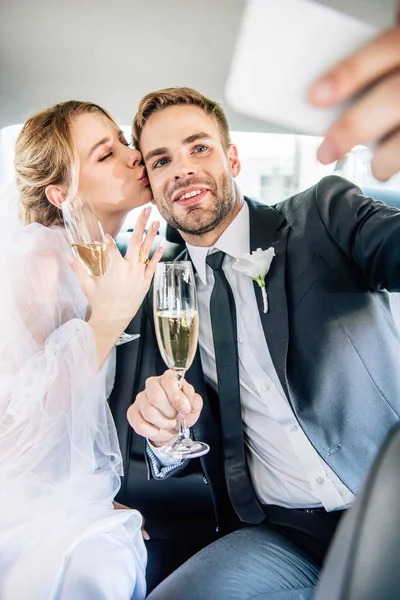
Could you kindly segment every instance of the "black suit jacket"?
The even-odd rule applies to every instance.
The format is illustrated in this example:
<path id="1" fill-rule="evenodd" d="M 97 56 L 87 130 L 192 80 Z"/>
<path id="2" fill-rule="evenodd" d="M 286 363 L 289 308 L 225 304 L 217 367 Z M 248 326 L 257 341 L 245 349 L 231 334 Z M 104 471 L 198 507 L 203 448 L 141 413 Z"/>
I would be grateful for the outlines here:
<path id="1" fill-rule="evenodd" d="M 356 493 L 373 459 L 391 427 L 398 421 L 400 412 L 400 338 L 390 310 L 388 291 L 400 291 L 400 211 L 363 196 L 358 188 L 346 180 L 336 177 L 327 177 L 311 188 L 273 207 L 249 200 L 251 250 L 273 246 L 276 254 L 266 279 L 269 305 L 269 312 L 264 314 L 258 286 L 254 284 L 263 330 L 277 374 L 295 415 L 316 451 L 352 492 Z M 141 326 L 141 342 L 122 346 L 119 350 L 116 384 L 110 401 L 119 434 L 126 468 L 122 499 L 134 505 L 139 504 L 133 481 L 143 479 L 139 505 L 144 510 L 150 505 L 167 520 L 187 513 L 188 518 L 196 513 L 205 518 L 214 510 L 218 521 L 225 529 L 232 516 L 223 475 L 223 451 L 220 438 L 218 398 L 206 389 L 198 352 L 187 378 L 204 398 L 204 409 L 194 429 L 194 436 L 210 444 L 211 452 L 200 460 L 196 460 L 178 476 L 165 481 L 144 480 L 144 442 L 130 428 L 125 419 L 126 408 L 143 387 L 147 377 L 162 373 L 165 369 L 157 348 L 149 302 L 146 302 L 132 324 L 132 331 Z M 191 495 L 197 500 L 195 509 L 190 505 Z"/>

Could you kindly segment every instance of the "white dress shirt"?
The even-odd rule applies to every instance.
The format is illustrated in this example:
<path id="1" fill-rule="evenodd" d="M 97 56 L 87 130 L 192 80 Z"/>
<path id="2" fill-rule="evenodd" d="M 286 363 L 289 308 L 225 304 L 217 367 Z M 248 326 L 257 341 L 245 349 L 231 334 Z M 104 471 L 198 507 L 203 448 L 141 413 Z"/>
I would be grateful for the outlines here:
<path id="1" fill-rule="evenodd" d="M 255 490 L 261 502 L 293 508 L 318 507 L 322 506 L 329 511 L 346 508 L 355 497 L 320 457 L 300 427 L 285 395 L 272 362 L 261 323 L 252 278 L 235 270 L 233 266 L 235 259 L 250 251 L 249 205 L 242 199 L 242 209 L 221 236 L 213 248 L 196 247 L 186 244 L 196 270 L 196 280 L 199 308 L 199 341 L 203 371 L 207 382 L 217 390 L 217 376 L 210 313 L 210 298 L 214 282 L 213 270 L 206 264 L 206 257 L 209 252 L 220 250 L 226 253 L 223 265 L 223 270 L 232 289 L 236 305 L 238 342 L 240 389 L 244 435 L 250 473 Z M 266 285 L 268 293 L 268 275 Z"/>

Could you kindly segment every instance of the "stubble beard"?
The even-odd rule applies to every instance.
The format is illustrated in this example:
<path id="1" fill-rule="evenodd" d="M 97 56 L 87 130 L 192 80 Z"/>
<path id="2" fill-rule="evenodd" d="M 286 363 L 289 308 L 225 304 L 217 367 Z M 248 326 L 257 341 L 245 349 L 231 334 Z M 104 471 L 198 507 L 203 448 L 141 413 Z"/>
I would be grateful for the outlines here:
<path id="1" fill-rule="evenodd" d="M 174 188 L 168 195 L 168 199 L 163 198 L 161 202 L 157 202 L 158 209 L 165 220 L 173 227 L 186 234 L 197 236 L 205 234 L 216 229 L 230 212 L 234 205 L 234 187 L 233 178 L 227 173 L 223 173 L 217 181 L 210 179 L 199 179 L 182 182 L 178 188 Z M 188 207 L 186 215 L 178 216 L 174 214 L 171 197 L 178 189 L 182 189 L 186 187 L 192 187 L 197 184 L 200 185 L 205 185 L 214 196 L 215 200 L 212 206 L 206 209 L 199 207 Z"/>

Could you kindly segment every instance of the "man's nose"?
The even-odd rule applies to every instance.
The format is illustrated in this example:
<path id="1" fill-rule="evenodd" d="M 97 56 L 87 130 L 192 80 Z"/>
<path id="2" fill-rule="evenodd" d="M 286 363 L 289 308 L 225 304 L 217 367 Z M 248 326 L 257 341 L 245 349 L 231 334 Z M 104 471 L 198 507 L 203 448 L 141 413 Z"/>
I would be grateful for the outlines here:
<path id="1" fill-rule="evenodd" d="M 131 168 L 133 168 L 139 165 L 142 161 L 142 156 L 141 152 L 135 149 L 129 149 L 128 164 Z"/>
<path id="2" fill-rule="evenodd" d="M 188 161 L 184 159 L 176 162 L 175 165 L 174 179 L 176 180 L 189 178 L 194 176 L 196 173 L 194 166 Z"/>

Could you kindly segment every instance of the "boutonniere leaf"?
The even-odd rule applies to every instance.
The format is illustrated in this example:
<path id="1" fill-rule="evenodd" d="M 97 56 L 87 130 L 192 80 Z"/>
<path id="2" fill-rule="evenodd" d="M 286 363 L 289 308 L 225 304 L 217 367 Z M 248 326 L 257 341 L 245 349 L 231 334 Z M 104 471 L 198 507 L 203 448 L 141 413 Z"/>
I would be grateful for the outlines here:
<path id="1" fill-rule="evenodd" d="M 269 247 L 266 251 L 259 248 L 251 253 L 247 253 L 235 261 L 233 268 L 249 276 L 258 283 L 262 293 L 263 303 L 263 311 L 265 314 L 268 310 L 268 301 L 265 283 L 265 278 L 269 271 L 273 257 L 276 255 L 273 247 Z"/>

